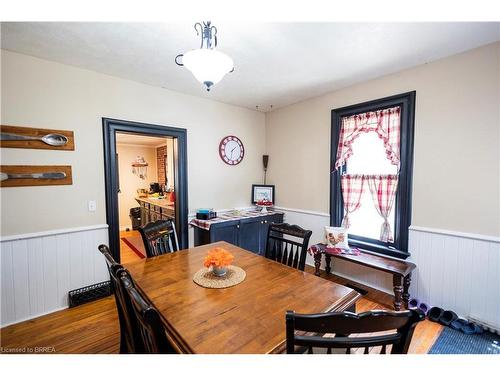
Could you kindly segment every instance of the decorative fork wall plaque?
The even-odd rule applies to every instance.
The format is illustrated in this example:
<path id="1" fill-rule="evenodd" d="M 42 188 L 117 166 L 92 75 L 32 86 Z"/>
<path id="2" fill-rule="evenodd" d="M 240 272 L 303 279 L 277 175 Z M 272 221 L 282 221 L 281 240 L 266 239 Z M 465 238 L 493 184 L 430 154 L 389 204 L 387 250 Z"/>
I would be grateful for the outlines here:
<path id="1" fill-rule="evenodd" d="M 34 128 L 14 126 L 4 125 L 0 125 L 0 147 L 11 148 L 49 149 L 53 150 L 74 151 L 74 135 L 72 131 L 49 129 Z"/>
<path id="2" fill-rule="evenodd" d="M 55 185 L 72 185 L 72 171 L 71 166 L 32 166 L 10 165 L 0 165 L 0 187 L 36 186 Z"/>

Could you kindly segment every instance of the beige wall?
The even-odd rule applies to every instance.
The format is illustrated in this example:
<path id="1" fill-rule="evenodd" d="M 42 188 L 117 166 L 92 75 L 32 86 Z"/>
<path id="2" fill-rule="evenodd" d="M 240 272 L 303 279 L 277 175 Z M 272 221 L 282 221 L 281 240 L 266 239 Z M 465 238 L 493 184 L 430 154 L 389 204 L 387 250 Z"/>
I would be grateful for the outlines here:
<path id="1" fill-rule="evenodd" d="M 200 207 L 229 208 L 249 205 L 250 184 L 261 180 L 261 156 L 265 150 L 265 115 L 259 112 L 174 92 L 65 65 L 2 50 L 1 54 L 1 123 L 5 124 L 73 130 L 75 134 L 76 150 L 72 152 L 12 149 L 1 149 L 2 164 L 68 164 L 73 166 L 73 186 L 5 188 L 1 190 L 2 235 L 9 235 L 106 223 L 105 211 L 104 173 L 101 118 L 106 117 L 187 128 L 188 159 L 189 209 L 193 211 Z M 243 142 L 246 150 L 244 162 L 237 166 L 227 166 L 218 157 L 218 146 L 220 139 L 229 134 L 236 134 Z M 89 212 L 87 206 L 89 200 L 97 200 L 97 212 Z"/>
<path id="2" fill-rule="evenodd" d="M 489 235 L 500 235 L 499 145 L 500 127 L 499 105 L 500 101 L 500 42 L 398 73 L 329 93 L 329 94 L 273 111 L 266 116 L 266 132 L 267 152 L 270 156 L 268 182 L 276 184 L 277 204 L 281 206 L 329 213 L 330 117 L 332 109 L 409 91 L 416 90 L 415 146 L 413 190 L 413 225 Z"/>
<path id="3" fill-rule="evenodd" d="M 130 208 L 139 206 L 135 198 L 137 195 L 137 189 L 145 189 L 149 190 L 150 183 L 158 181 L 157 174 L 157 159 L 156 148 L 153 146 L 145 146 L 118 144 L 117 149 L 119 164 L 120 193 L 118 194 L 119 202 L 119 224 L 121 230 L 125 230 L 126 227 L 131 228 L 132 225 L 129 216 Z M 142 180 L 137 174 L 133 174 L 131 165 L 137 156 L 142 156 L 148 164 L 146 178 Z"/>
<path id="4" fill-rule="evenodd" d="M 1 149 L 2 164 L 72 164 L 74 184 L 70 186 L 7 188 L 1 189 L 2 217 L 2 235 L 6 235 L 105 223 L 104 179 L 101 117 L 108 117 L 182 127 L 188 130 L 188 175 L 190 212 L 199 207 L 229 208 L 249 205 L 249 185 L 262 179 L 261 156 L 266 150 L 270 157 L 268 181 L 277 185 L 277 203 L 282 206 L 328 213 L 329 190 L 330 114 L 331 109 L 416 89 L 415 158 L 413 196 L 413 225 L 492 235 L 500 235 L 499 202 L 499 163 L 500 44 L 499 43 L 360 84 L 271 112 L 266 117 L 261 113 L 60 64 L 2 50 L 1 121 L 6 124 L 74 130 L 76 139 L 76 149 L 73 153 L 39 150 Z M 245 160 L 236 167 L 227 166 L 218 158 L 217 147 L 221 137 L 233 133 L 237 134 L 245 144 Z M 89 212 L 86 205 L 89 200 L 97 200 L 97 212 Z"/>

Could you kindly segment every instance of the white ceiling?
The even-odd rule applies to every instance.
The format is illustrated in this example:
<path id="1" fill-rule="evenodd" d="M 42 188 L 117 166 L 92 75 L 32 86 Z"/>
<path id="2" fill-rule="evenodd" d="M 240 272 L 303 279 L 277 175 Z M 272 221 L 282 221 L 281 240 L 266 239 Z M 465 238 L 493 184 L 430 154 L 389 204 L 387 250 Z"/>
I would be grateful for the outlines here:
<path id="1" fill-rule="evenodd" d="M 2 23 L 2 48 L 149 84 L 244 107 L 265 111 L 290 104 L 360 82 L 388 74 L 500 40 L 500 23 L 253 23 L 217 23 L 215 19 L 213 23 L 218 29 L 218 48 L 232 57 L 235 63 L 235 71 L 227 76 L 208 93 L 203 88 L 186 69 L 175 65 L 174 60 L 176 55 L 198 47 L 200 43 L 192 24 L 136 23 L 60 23 L 42 22 Z"/>
<path id="2" fill-rule="evenodd" d="M 116 143 L 123 145 L 136 145 L 154 147 L 162 146 L 166 145 L 166 137 L 162 137 L 142 136 L 132 134 L 120 133 L 116 133 Z"/>

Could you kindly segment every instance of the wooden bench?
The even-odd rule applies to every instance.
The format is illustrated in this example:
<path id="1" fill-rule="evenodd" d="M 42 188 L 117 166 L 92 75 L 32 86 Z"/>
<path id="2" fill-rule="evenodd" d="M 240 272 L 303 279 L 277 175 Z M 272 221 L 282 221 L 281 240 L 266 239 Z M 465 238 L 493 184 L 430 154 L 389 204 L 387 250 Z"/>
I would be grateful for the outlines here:
<path id="1" fill-rule="evenodd" d="M 358 264 L 384 272 L 393 274 L 394 304 L 395 311 L 399 311 L 403 305 L 407 309 L 409 298 L 409 289 L 411 282 L 411 272 L 416 268 L 415 264 L 406 261 L 383 256 L 361 250 L 359 255 L 353 255 L 329 253 L 324 245 L 320 244 L 311 247 L 317 249 L 309 252 L 314 255 L 315 265 L 315 275 L 320 276 L 320 267 L 322 255 L 324 254 L 326 263 L 325 272 L 330 275 L 331 267 L 331 258 L 333 257 Z"/>

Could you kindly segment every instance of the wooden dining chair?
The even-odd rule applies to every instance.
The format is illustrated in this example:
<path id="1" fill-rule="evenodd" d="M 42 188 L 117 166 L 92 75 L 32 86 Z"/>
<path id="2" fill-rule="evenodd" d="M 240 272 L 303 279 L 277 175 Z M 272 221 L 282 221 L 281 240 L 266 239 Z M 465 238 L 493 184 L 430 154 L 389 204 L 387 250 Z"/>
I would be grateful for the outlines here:
<path id="1" fill-rule="evenodd" d="M 169 253 L 176 252 L 179 248 L 177 236 L 173 220 L 160 220 L 158 221 L 151 222 L 142 227 L 139 228 L 144 244 L 146 251 L 147 258 Z"/>
<path id="2" fill-rule="evenodd" d="M 286 312 L 286 348 L 287 354 L 302 352 L 313 354 L 313 348 L 327 348 L 326 354 L 331 354 L 333 348 L 337 354 L 340 348 L 344 350 L 340 353 L 351 354 L 353 348 L 357 354 L 363 349 L 362 354 L 368 354 L 372 347 L 372 353 L 386 354 L 388 345 L 392 345 L 389 354 L 406 354 L 408 350 L 416 324 L 425 319 L 425 315 L 419 310 L 391 311 L 374 310 L 356 314 L 349 312 L 342 312 L 311 314 L 298 314 L 291 311 Z"/>
<path id="3" fill-rule="evenodd" d="M 111 286 L 114 293 L 118 314 L 120 329 L 120 347 L 119 351 L 121 354 L 144 353 L 144 348 L 133 308 L 130 299 L 127 294 L 124 293 L 119 281 L 119 274 L 124 270 L 123 266 L 115 261 L 110 252 L 108 246 L 101 244 L 98 248 L 105 258 L 110 276 Z"/>
<path id="4" fill-rule="evenodd" d="M 266 246 L 265 257 L 297 269 L 304 271 L 307 250 L 312 231 L 304 229 L 296 225 L 292 225 L 285 223 L 274 223 L 269 226 Z"/>
<path id="5" fill-rule="evenodd" d="M 120 283 L 123 289 L 130 299 L 138 325 L 145 352 L 149 354 L 173 354 L 177 353 L 167 338 L 166 332 L 158 312 L 138 291 L 130 274 L 125 269 L 120 274 Z"/>

